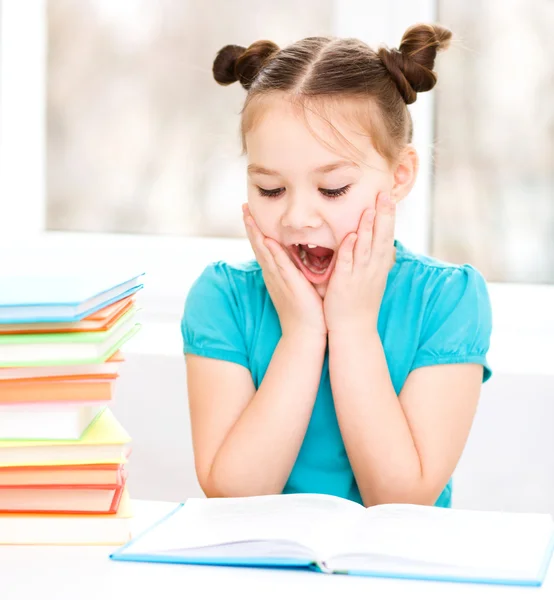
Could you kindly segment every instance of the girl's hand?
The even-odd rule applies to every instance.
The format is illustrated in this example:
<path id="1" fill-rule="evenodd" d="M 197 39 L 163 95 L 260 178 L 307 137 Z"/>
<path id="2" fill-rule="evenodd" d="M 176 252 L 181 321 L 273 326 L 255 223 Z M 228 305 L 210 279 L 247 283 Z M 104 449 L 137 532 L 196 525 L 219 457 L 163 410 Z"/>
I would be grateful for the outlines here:
<path id="1" fill-rule="evenodd" d="M 258 227 L 245 204 L 243 208 L 244 220 L 248 237 L 258 262 L 261 266 L 264 280 L 271 298 L 279 317 L 283 336 L 302 335 L 321 336 L 322 342 L 326 341 L 327 332 L 323 312 L 323 303 L 315 289 L 300 271 L 296 267 L 280 244 L 276 241 L 265 236 Z"/>
<path id="2" fill-rule="evenodd" d="M 376 331 L 379 311 L 389 272 L 394 262 L 394 233 L 396 206 L 388 194 L 381 192 L 377 195 L 376 208 L 368 208 L 362 215 L 357 232 L 348 234 L 343 241 L 339 249 L 336 263 L 324 298 L 324 313 L 329 333 L 340 331 L 352 332 L 363 330 Z"/>

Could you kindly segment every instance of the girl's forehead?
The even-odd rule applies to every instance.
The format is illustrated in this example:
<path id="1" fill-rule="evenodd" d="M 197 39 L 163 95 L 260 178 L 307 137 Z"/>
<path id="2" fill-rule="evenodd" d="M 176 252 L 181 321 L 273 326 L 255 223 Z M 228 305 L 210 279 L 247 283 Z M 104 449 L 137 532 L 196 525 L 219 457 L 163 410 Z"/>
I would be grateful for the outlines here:
<path id="1" fill-rule="evenodd" d="M 348 159 L 353 160 L 366 158 L 373 148 L 369 134 L 346 107 L 331 101 L 318 102 L 301 100 L 274 93 L 256 101 L 254 106 L 249 106 L 249 110 L 256 111 L 255 118 L 250 118 L 250 126 L 245 132 L 246 149 L 248 154 L 264 153 L 286 149 L 289 153 L 295 150 L 307 160 L 311 157 L 316 160 L 329 159 Z"/>

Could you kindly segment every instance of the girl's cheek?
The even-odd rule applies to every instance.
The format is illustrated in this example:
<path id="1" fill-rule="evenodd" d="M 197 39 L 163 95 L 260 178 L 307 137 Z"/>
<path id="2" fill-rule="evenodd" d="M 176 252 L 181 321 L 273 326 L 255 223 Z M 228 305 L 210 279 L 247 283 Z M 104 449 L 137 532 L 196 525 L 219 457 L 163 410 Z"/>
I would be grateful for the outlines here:
<path id="1" fill-rule="evenodd" d="M 260 210 L 260 207 L 255 204 L 257 203 L 249 203 L 249 208 L 253 218 L 262 233 L 267 236 L 274 237 L 277 227 L 277 223 L 270 211 L 264 210 Z"/>
<path id="2" fill-rule="evenodd" d="M 339 223 L 337 223 L 336 231 L 341 235 L 336 236 L 340 242 L 346 237 L 349 233 L 357 231 L 361 215 L 363 211 L 350 213 L 347 217 L 343 216 Z"/>

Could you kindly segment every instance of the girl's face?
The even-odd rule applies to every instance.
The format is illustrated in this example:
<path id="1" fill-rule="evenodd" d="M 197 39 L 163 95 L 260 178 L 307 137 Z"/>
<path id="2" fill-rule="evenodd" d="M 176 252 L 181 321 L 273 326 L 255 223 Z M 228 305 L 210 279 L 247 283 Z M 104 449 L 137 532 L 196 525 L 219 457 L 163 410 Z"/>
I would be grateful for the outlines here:
<path id="1" fill-rule="evenodd" d="M 367 135 L 363 135 L 337 114 L 330 113 L 330 122 L 361 153 L 354 158 L 340 143 L 326 121 L 310 113 L 309 129 L 303 114 L 285 98 L 276 94 L 270 99 L 264 99 L 264 114 L 245 136 L 248 163 L 248 202 L 250 211 L 262 233 L 278 242 L 323 298 L 334 266 L 337 249 L 348 233 L 357 231 L 362 212 L 369 207 L 374 207 L 379 191 L 391 192 L 395 176 L 384 158 L 376 151 Z"/>

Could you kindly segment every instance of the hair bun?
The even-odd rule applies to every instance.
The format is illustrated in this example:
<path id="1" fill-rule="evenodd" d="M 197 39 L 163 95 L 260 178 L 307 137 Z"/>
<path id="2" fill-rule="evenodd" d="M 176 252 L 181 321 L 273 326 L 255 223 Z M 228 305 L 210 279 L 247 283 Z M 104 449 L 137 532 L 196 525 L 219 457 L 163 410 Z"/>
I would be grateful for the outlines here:
<path id="1" fill-rule="evenodd" d="M 217 54 L 212 69 L 214 78 L 220 85 L 228 85 L 237 81 L 237 78 L 235 70 L 236 63 L 238 59 L 246 50 L 246 48 L 238 45 L 226 45 Z"/>
<path id="2" fill-rule="evenodd" d="M 417 24 L 409 28 L 404 34 L 399 49 L 379 48 L 378 54 L 394 81 L 406 104 L 415 102 L 418 92 L 423 92 L 431 90 L 437 82 L 437 75 L 433 70 L 437 52 L 448 48 L 452 35 L 451 31 L 440 25 Z"/>
<path id="3" fill-rule="evenodd" d="M 262 40 L 253 43 L 247 48 L 235 45 L 228 45 L 222 48 L 217 54 L 213 64 L 213 72 L 214 78 L 220 85 L 227 85 L 239 81 L 244 88 L 248 90 L 259 73 L 266 61 L 280 49 L 274 42 Z"/>

